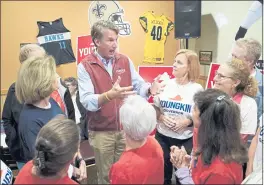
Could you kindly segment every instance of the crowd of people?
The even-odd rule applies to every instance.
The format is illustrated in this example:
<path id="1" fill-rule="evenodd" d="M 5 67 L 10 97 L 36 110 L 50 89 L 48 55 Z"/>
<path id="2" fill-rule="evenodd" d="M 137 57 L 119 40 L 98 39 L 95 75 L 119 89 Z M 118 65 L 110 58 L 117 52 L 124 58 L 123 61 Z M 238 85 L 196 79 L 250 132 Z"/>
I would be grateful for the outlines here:
<path id="1" fill-rule="evenodd" d="M 113 23 L 106 21 L 99 21 L 92 26 L 91 33 L 96 49 L 77 66 L 77 79 L 70 77 L 63 80 L 56 72 L 56 61 L 41 47 L 34 44 L 25 45 L 21 49 L 19 59 L 21 64 L 16 82 L 10 86 L 4 106 L 2 116 L 6 137 L 6 143 L 12 156 L 17 163 L 19 173 L 15 180 L 14 184 L 77 184 L 87 178 L 86 165 L 80 151 L 80 141 L 87 139 L 94 152 L 95 162 L 97 170 L 98 184 L 172 184 L 172 177 L 176 176 L 176 184 L 252 184 L 262 183 L 263 164 L 263 75 L 255 66 L 261 55 L 261 46 L 259 42 L 250 38 L 238 39 L 232 49 L 232 57 L 220 62 L 221 64 L 214 77 L 214 88 L 205 90 L 197 81 L 200 75 L 200 65 L 198 56 L 194 51 L 186 49 L 180 49 L 176 54 L 173 64 L 173 78 L 164 83 L 160 83 L 160 75 L 151 83 L 145 82 L 135 69 L 133 62 L 130 58 L 117 52 L 119 30 Z M 147 102 L 150 96 L 154 96 L 153 103 Z M 150 135 L 156 129 L 155 136 Z"/>

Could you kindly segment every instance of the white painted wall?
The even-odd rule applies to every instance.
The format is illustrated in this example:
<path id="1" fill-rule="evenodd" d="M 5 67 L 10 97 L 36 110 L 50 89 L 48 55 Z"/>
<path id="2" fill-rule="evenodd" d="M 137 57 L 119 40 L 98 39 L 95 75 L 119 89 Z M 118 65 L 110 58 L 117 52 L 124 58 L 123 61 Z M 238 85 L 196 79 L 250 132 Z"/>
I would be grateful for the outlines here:
<path id="1" fill-rule="evenodd" d="M 254 1 L 202 1 L 202 26 L 201 37 L 197 39 L 190 39 L 189 49 L 194 49 L 198 54 L 200 50 L 213 50 L 213 62 L 219 63 L 224 62 L 227 58 L 230 51 L 235 38 L 236 33 L 240 25 L 246 16 L 248 10 L 253 2 Z M 257 39 L 261 44 L 263 39 L 262 28 L 263 16 L 249 28 L 245 37 L 251 37 Z M 219 28 L 216 25 L 212 20 L 217 21 L 217 15 L 222 14 L 227 20 L 227 24 L 226 24 Z M 203 66 L 201 70 L 203 75 L 207 75 L 209 67 L 205 67 Z"/>

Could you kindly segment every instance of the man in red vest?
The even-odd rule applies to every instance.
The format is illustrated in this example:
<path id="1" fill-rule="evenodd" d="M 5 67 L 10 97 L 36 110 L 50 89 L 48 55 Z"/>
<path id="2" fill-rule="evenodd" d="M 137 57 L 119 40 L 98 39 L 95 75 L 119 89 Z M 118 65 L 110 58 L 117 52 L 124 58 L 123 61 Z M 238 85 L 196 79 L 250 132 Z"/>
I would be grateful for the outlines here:
<path id="1" fill-rule="evenodd" d="M 94 24 L 91 29 L 91 35 L 96 48 L 96 50 L 86 57 L 78 66 L 77 74 L 78 78 L 80 101 L 87 110 L 87 120 L 89 136 L 89 141 L 94 150 L 95 156 L 95 161 L 98 172 L 98 184 L 109 184 L 109 171 L 112 164 L 117 161 L 124 150 L 125 146 L 125 137 L 119 121 L 119 110 L 123 98 L 136 93 L 146 98 L 152 94 L 156 94 L 160 91 L 161 85 L 158 83 L 159 77 L 151 84 L 145 82 L 136 71 L 132 61 L 126 56 L 116 52 L 118 45 L 118 38 L 119 30 L 117 26 L 111 22 L 107 21 L 99 21 Z"/>

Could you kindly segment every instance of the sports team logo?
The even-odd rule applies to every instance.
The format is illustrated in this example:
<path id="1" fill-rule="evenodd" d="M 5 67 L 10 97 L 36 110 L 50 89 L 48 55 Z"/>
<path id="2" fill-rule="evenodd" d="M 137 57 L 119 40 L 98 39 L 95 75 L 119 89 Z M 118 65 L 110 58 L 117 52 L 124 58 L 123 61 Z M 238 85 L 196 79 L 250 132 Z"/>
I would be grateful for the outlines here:
<path id="1" fill-rule="evenodd" d="M 114 1 L 92 1 L 89 8 L 88 13 L 88 18 L 90 26 L 91 27 L 96 22 L 101 20 L 105 20 L 113 22 L 119 29 L 119 35 L 126 36 L 132 35 L 131 34 L 131 27 L 130 23 L 126 22 L 123 21 L 124 11 L 123 7 L 122 9 L 118 2 Z"/>

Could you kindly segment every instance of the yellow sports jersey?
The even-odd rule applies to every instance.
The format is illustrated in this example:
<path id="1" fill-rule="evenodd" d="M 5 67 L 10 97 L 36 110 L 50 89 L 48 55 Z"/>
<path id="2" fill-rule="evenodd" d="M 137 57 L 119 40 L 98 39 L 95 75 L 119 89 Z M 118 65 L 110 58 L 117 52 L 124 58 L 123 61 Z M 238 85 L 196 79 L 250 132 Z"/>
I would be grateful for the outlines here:
<path id="1" fill-rule="evenodd" d="M 163 14 L 159 16 L 155 15 L 152 11 L 147 11 L 149 12 L 144 13 L 144 15 L 139 18 L 139 21 L 141 25 L 146 33 L 146 37 L 144 51 L 144 58 L 143 62 L 150 63 L 159 64 L 164 63 L 164 45 L 167 37 L 169 33 L 173 28 L 174 27 L 173 23 L 169 18 L 164 15 Z"/>

